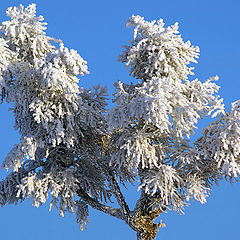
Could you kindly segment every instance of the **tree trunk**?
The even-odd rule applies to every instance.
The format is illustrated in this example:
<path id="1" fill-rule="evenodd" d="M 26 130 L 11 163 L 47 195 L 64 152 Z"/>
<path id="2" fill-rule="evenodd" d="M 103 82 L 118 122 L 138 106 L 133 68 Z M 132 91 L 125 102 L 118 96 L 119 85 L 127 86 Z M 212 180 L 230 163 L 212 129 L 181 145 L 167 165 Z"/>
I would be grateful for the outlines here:
<path id="1" fill-rule="evenodd" d="M 137 240 L 145 240 L 144 236 L 142 236 L 144 235 L 139 232 L 137 232 Z"/>
<path id="2" fill-rule="evenodd" d="M 155 233 L 153 234 L 149 233 L 151 234 L 142 232 L 137 232 L 137 240 L 154 240 L 156 235 Z"/>
<path id="3" fill-rule="evenodd" d="M 156 218 L 151 219 L 149 216 L 144 216 L 140 215 L 135 218 L 134 225 L 134 229 L 137 233 L 137 240 L 151 240 L 155 239 L 157 233 L 159 228 L 161 225 L 161 223 L 157 224 L 154 223 L 154 219 Z"/>

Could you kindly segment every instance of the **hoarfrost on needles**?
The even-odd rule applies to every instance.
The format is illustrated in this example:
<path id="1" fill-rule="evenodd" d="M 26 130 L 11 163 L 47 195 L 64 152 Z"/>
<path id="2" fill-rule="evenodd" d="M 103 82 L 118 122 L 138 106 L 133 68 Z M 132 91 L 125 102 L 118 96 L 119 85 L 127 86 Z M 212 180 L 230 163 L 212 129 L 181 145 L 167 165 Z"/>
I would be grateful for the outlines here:
<path id="1" fill-rule="evenodd" d="M 51 198 L 50 209 L 54 205 L 63 217 L 66 212 L 74 213 L 82 231 L 88 222 L 89 206 L 125 221 L 143 239 L 153 239 L 161 224 L 153 223 L 159 214 L 167 209 L 171 209 L 181 212 L 192 198 L 204 204 L 213 184 L 218 182 L 222 177 L 231 182 L 240 176 L 240 101 L 233 102 L 231 112 L 225 113 L 223 101 L 218 94 L 219 87 L 216 83 L 218 77 L 212 77 L 203 82 L 197 79 L 192 80 L 188 77 L 194 74 L 191 63 L 196 63 L 199 56 L 199 48 L 192 45 L 190 41 L 184 42 L 178 30 L 178 22 L 166 28 L 162 19 L 149 22 L 140 16 L 132 16 L 127 22 L 127 27 L 134 27 L 133 38 L 129 46 L 125 46 L 119 58 L 130 71 L 130 75 L 138 80 L 130 84 L 119 81 L 115 83 L 114 107 L 107 109 L 107 89 L 98 85 L 90 89 L 79 88 L 79 77 L 89 73 L 87 63 L 75 50 L 66 48 L 62 41 L 46 36 L 46 25 L 42 16 L 36 17 L 36 5 L 32 4 L 25 8 L 23 6 L 7 8 L 7 14 L 12 20 L 3 22 L 0 27 L 1 34 L 0 43 L 0 89 L 1 101 L 12 102 L 16 128 L 21 136 L 20 142 L 13 147 L 3 162 L 2 168 L 14 170 L 0 183 L 0 205 L 19 202 L 25 199 L 32 199 L 33 205 L 37 207 Z M 138 190 L 142 192 L 134 209 L 130 210 L 118 184 L 125 186 L 128 183 L 138 184 Z M 206 116 L 211 116 L 217 119 L 204 129 L 201 137 L 191 144 L 190 139 L 197 129 L 198 120 Z M 114 197 L 121 208 L 115 208 L 107 205 Z"/>

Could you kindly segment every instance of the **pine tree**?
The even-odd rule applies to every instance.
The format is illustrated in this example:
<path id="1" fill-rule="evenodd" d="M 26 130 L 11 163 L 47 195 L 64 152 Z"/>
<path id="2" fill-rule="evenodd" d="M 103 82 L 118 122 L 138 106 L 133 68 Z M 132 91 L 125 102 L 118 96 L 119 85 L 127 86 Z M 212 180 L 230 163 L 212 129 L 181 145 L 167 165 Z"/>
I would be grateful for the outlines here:
<path id="1" fill-rule="evenodd" d="M 179 32 L 177 23 L 165 28 L 162 20 L 148 22 L 142 17 L 133 15 L 127 22 L 127 27 L 134 27 L 133 38 L 129 46 L 125 46 L 122 54 L 119 58 L 130 70 L 130 75 L 136 79 L 135 83 L 127 84 L 120 81 L 115 83 L 114 105 L 111 109 L 107 108 L 107 89 L 96 85 L 91 89 L 79 88 L 79 76 L 88 74 L 87 62 L 73 49 L 69 50 L 61 41 L 45 35 L 46 25 L 42 16 L 37 17 L 35 3 L 25 8 L 21 6 L 8 8 L 6 12 L 11 19 L 2 23 L 0 27 L 0 90 L 1 100 L 13 105 L 12 109 L 15 119 L 15 126 L 21 137 L 20 142 L 14 146 L 2 163 L 2 167 L 11 171 L 7 177 L 0 182 L 0 205 L 20 203 L 25 199 L 32 199 L 33 205 L 37 207 L 51 200 L 50 207 L 55 206 L 63 217 L 65 212 L 76 213 L 76 220 L 82 230 L 87 226 L 89 206 L 124 221 L 131 228 L 136 231 L 138 240 L 153 240 L 159 228 L 165 225 L 160 221 L 155 223 L 161 213 L 169 209 L 182 212 L 192 198 L 204 204 L 213 185 L 223 179 L 232 182 L 240 176 L 240 101 L 233 102 L 231 111 L 226 113 L 224 109 L 223 100 L 217 94 L 220 87 L 215 83 L 219 77 L 213 77 L 202 83 L 197 79 L 190 81 L 189 76 L 194 74 L 190 63 L 197 63 L 199 48 L 191 45 L 190 41 L 184 42 Z M 121 189 L 130 183 L 136 185 L 141 193 L 134 208 L 130 210 Z M 200 138 L 194 142 L 190 139 L 197 129 L 198 119 L 210 116 L 217 119 L 204 129 Z M 111 202 L 115 200 L 120 208 L 113 207 Z"/>

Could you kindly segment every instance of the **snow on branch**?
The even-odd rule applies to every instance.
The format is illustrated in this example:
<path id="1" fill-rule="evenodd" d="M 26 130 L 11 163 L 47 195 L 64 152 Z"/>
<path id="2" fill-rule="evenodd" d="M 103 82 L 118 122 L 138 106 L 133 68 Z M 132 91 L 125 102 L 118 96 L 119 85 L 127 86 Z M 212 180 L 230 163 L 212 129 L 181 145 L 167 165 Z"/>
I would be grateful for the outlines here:
<path id="1" fill-rule="evenodd" d="M 184 42 L 179 32 L 178 22 L 166 28 L 162 19 L 150 22 L 139 16 L 132 16 L 127 22 L 127 27 L 134 27 L 133 38 L 129 46 L 125 46 L 119 60 L 125 64 L 136 81 L 130 84 L 119 81 L 115 83 L 114 106 L 107 110 L 107 88 L 96 85 L 91 90 L 80 87 L 82 76 L 89 73 L 87 62 L 76 50 L 69 49 L 60 41 L 46 35 L 46 24 L 42 16 L 36 16 L 36 4 L 31 4 L 27 7 L 11 7 L 7 9 L 7 14 L 11 19 L 0 24 L 0 100 L 12 104 L 12 109 L 15 119 L 15 127 L 20 133 L 20 142 L 14 146 L 2 163 L 2 167 L 8 170 L 12 169 L 8 176 L 0 182 L 0 205 L 32 199 L 33 205 L 37 207 L 51 199 L 50 207 L 55 206 L 63 217 L 66 212 L 76 213 L 76 220 L 82 230 L 87 226 L 89 212 L 89 206 L 126 222 L 137 234 L 139 239 L 154 239 L 158 230 L 163 224 L 155 222 L 159 215 L 167 209 L 172 209 L 179 212 L 194 199 L 204 204 L 213 184 L 218 182 L 223 176 L 227 180 L 239 179 L 240 171 L 240 100 L 233 103 L 230 113 L 225 113 L 223 99 L 218 95 L 219 87 L 216 83 L 218 77 L 212 77 L 202 83 L 199 79 L 190 80 L 190 76 L 194 74 L 191 64 L 196 63 L 199 56 L 199 48 L 192 45 L 190 41 Z M 129 207 L 121 187 L 127 187 L 129 183 L 137 185 L 141 195 L 133 211 Z M 192 145 L 191 138 L 197 129 L 198 119 L 210 116 L 218 118 L 203 130 L 203 135 Z M 114 197 L 120 208 L 110 207 Z"/>

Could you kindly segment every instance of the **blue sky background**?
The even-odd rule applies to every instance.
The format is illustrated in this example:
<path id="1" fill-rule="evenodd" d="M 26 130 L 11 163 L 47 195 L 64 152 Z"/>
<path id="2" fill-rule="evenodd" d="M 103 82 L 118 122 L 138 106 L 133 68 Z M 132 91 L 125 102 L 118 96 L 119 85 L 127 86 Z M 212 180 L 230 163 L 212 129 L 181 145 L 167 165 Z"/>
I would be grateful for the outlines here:
<path id="1" fill-rule="evenodd" d="M 196 76 L 203 81 L 209 77 L 219 75 L 220 94 L 225 100 L 226 108 L 230 110 L 230 103 L 240 98 L 239 64 L 240 44 L 240 1 L 236 0 L 180 0 L 144 0 L 123 0 L 119 1 L 109 0 L 90 0 L 86 1 L 78 0 L 36 0 L 38 14 L 43 15 L 48 23 L 48 35 L 57 38 L 62 39 L 67 47 L 77 49 L 81 56 L 88 61 L 90 75 L 82 78 L 81 85 L 85 87 L 90 87 L 95 84 L 108 85 L 110 95 L 114 90 L 112 84 L 118 80 L 128 82 L 134 80 L 129 77 L 124 65 L 116 61 L 117 57 L 121 52 L 121 45 L 128 45 L 128 40 L 132 38 L 132 29 L 125 29 L 125 22 L 132 14 L 144 16 L 148 20 L 163 18 L 168 26 L 178 20 L 184 40 L 190 40 L 193 45 L 199 45 L 201 52 L 199 62 L 195 70 Z M 136 239 L 135 233 L 122 222 L 92 209 L 90 211 L 90 222 L 87 230 L 81 232 L 75 221 L 75 216 L 68 214 L 65 218 L 61 218 L 56 210 L 48 211 L 48 204 L 39 208 L 32 207 L 30 200 L 17 206 L 6 206 L 0 209 L 0 239 L 7 240 L 47 240 L 52 239 L 62 240 L 69 239 L 73 240 L 86 239 L 91 240 L 96 239 L 101 240 Z M 214 187 L 211 195 L 208 199 L 207 204 L 203 205 L 195 202 L 185 209 L 185 215 L 179 216 L 175 211 L 162 215 L 167 227 L 159 231 L 157 239 L 166 240 L 192 240 L 239 239 L 240 233 L 239 221 L 240 207 L 240 183 L 231 184 L 222 182 L 219 187 Z M 13 117 L 6 104 L 2 104 L 0 108 L 0 157 L 2 161 L 13 145 L 18 142 L 18 133 L 13 130 Z M 20 1 L 0 0 L 0 22 L 9 19 L 4 15 L 7 7 L 22 4 L 26 6 L 33 1 Z M 129 193 L 127 198 L 131 206 L 134 202 L 135 193 Z M 206 125 L 210 119 L 200 121 L 200 129 Z M 0 178 L 5 177 L 5 172 L 1 169 Z"/>

